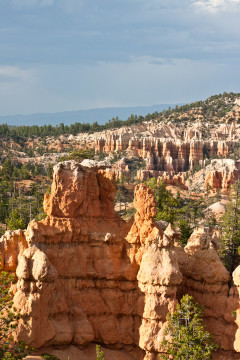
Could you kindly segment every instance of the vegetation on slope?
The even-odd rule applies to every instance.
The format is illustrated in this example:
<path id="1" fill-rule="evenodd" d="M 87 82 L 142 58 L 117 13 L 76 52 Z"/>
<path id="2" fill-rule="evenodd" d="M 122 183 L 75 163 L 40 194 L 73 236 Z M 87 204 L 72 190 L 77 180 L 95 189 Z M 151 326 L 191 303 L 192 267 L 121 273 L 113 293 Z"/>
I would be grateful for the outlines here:
<path id="1" fill-rule="evenodd" d="M 230 111 L 234 105 L 235 99 L 240 98 L 240 94 L 231 92 L 212 96 L 203 101 L 199 101 L 181 106 L 176 106 L 175 108 L 149 114 L 143 117 L 131 114 L 127 120 L 121 120 L 116 116 L 111 119 L 103 125 L 99 125 L 97 121 L 92 124 L 86 123 L 76 123 L 69 126 L 62 123 L 56 126 L 49 125 L 39 126 L 36 125 L 32 126 L 9 126 L 5 124 L 0 125 L 0 137 L 4 137 L 13 139 L 18 142 L 26 140 L 27 138 L 35 136 L 44 138 L 48 136 L 58 136 L 66 134 L 70 134 L 75 135 L 79 133 L 91 133 L 99 131 L 108 130 L 125 126 L 137 125 L 145 121 L 155 120 L 158 121 L 171 121 L 176 122 L 193 119 L 193 114 L 185 118 L 181 115 L 187 112 L 197 110 L 201 111 L 204 121 L 212 121 L 214 117 L 220 118 Z"/>
<path id="2" fill-rule="evenodd" d="M 24 358 L 33 349 L 29 349 L 24 343 L 15 343 L 12 336 L 13 332 L 17 325 L 19 319 L 24 317 L 13 307 L 12 297 L 14 297 L 10 291 L 11 284 L 17 281 L 16 280 L 15 275 L 2 271 L 0 271 L 0 359 L 5 360 L 15 360 Z"/>
<path id="3" fill-rule="evenodd" d="M 183 247 L 185 246 L 194 229 L 200 221 L 204 222 L 206 226 L 216 225 L 216 220 L 213 214 L 206 210 L 209 205 L 209 195 L 207 190 L 205 196 L 199 197 L 197 199 L 189 197 L 187 198 L 182 198 L 179 191 L 175 197 L 174 197 L 170 191 L 168 190 L 164 181 L 157 182 L 156 178 L 152 178 L 145 183 L 153 190 L 156 202 L 157 208 L 157 214 L 155 220 L 162 220 L 172 224 L 180 229 L 181 235 L 180 241 Z"/>
<path id="4" fill-rule="evenodd" d="M 215 95 L 212 96 L 203 101 L 199 101 L 188 104 L 181 106 L 177 106 L 173 109 L 168 110 L 170 111 L 163 112 L 165 118 L 177 122 L 181 121 L 194 119 L 193 114 L 194 116 L 194 111 L 198 112 L 199 111 L 202 116 L 202 121 L 213 121 L 215 117 L 219 119 L 225 116 L 228 112 L 232 110 L 232 109 L 235 104 L 236 99 L 240 98 L 240 93 L 231 93 L 233 92 L 228 93 L 224 92 L 223 94 Z M 191 111 L 190 117 L 184 118 L 185 117 L 180 117 L 182 113 L 186 113 Z"/>
<path id="5" fill-rule="evenodd" d="M 35 218 L 39 220 L 45 216 L 43 209 L 43 197 L 47 190 L 50 184 L 51 170 L 50 166 L 47 171 L 43 168 L 39 166 L 30 164 L 22 164 L 18 163 L 12 164 L 11 160 L 5 160 L 0 171 L 0 222 L 1 226 L 0 231 L 1 236 L 7 229 L 13 230 L 18 229 L 26 229 L 28 223 Z"/>

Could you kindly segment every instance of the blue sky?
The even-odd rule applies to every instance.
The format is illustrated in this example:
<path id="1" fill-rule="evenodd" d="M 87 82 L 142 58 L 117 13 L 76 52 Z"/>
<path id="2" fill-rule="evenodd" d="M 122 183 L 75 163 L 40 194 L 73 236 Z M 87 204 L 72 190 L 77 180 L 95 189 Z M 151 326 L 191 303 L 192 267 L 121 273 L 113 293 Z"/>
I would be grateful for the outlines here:
<path id="1" fill-rule="evenodd" d="M 0 0 L 0 115 L 22 113 L 51 112 L 113 106 L 131 106 L 186 102 L 203 99 L 213 94 L 228 91 L 240 92 L 240 0 L 91 0 Z"/>

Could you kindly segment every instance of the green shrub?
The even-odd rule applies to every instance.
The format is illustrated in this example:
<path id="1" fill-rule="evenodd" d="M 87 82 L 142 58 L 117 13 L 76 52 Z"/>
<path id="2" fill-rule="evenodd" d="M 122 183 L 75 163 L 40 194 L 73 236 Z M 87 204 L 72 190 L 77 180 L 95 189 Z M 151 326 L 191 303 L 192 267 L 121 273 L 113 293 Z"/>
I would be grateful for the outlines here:
<path id="1" fill-rule="evenodd" d="M 33 349 L 28 347 L 22 342 L 16 343 L 13 339 L 13 333 L 18 324 L 18 319 L 25 317 L 19 313 L 13 306 L 13 300 L 12 302 L 13 295 L 10 291 L 10 287 L 12 283 L 16 282 L 16 277 L 12 274 L 2 271 L 0 271 L 0 360 L 14 360 L 21 359 L 27 356 Z"/>
<path id="2" fill-rule="evenodd" d="M 103 351 L 101 351 L 101 349 L 100 345 L 96 345 L 96 360 L 103 360 L 105 359 Z"/>

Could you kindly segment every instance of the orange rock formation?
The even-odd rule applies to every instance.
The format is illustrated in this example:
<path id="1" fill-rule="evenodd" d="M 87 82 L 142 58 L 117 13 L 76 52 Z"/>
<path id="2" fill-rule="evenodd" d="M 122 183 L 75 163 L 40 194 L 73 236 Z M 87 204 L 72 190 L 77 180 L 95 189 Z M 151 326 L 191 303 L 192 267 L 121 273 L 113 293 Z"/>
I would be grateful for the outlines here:
<path id="1" fill-rule="evenodd" d="M 28 246 L 25 236 L 25 231 L 21 230 L 17 230 L 15 231 L 6 231 L 6 232 L 2 237 L 0 243 L 1 268 L 5 270 L 6 271 L 11 271 L 9 272 L 15 271 L 18 263 L 18 255 L 22 255 L 24 251 Z"/>
<path id="2" fill-rule="evenodd" d="M 232 288 L 230 292 L 228 285 L 230 278 L 229 274 L 220 260 L 215 249 L 219 247 L 218 238 L 218 231 L 206 228 L 196 228 L 189 240 L 184 250 L 188 257 L 185 262 L 179 265 L 184 278 L 179 290 L 179 296 L 185 293 L 192 295 L 196 301 L 205 307 L 205 316 L 204 320 L 208 330 L 212 333 L 214 340 L 219 344 L 221 349 L 226 351 L 225 358 L 230 359 L 234 358 L 232 352 L 234 349 L 234 343 L 236 334 L 237 326 L 234 313 L 237 309 L 239 305 L 239 297 L 235 288 Z"/>
<path id="3" fill-rule="evenodd" d="M 205 186 L 210 185 L 211 189 L 215 192 L 218 188 L 226 191 L 230 189 L 231 185 L 235 184 L 236 181 L 240 179 L 240 162 L 230 159 L 216 159 L 211 161 L 211 164 L 206 167 Z"/>
<path id="4" fill-rule="evenodd" d="M 236 322 L 233 312 L 239 307 L 239 297 L 235 286 L 230 292 L 228 287 L 229 275 L 217 255 L 218 239 L 218 230 L 200 228 L 195 230 L 184 251 L 178 243 L 179 234 L 169 225 L 164 232 L 153 219 L 156 213 L 156 207 L 152 191 L 144 185 L 138 185 L 135 190 L 134 204 L 136 209 L 135 219 L 126 224 L 114 211 L 114 198 L 116 189 L 110 172 L 86 162 L 82 165 L 72 161 L 66 161 L 55 166 L 51 194 L 46 195 L 44 205 L 48 217 L 40 222 L 32 221 L 29 225 L 26 233 L 20 232 L 16 242 L 16 233 L 10 233 L 1 239 L 1 255 L 4 260 L 3 267 L 16 272 L 18 277 L 17 290 L 14 299 L 15 306 L 28 315 L 18 328 L 16 336 L 37 348 L 50 347 L 55 345 L 85 347 L 92 343 L 100 343 L 110 348 L 121 349 L 125 355 L 121 359 L 133 359 L 156 360 L 161 347 L 167 312 L 174 310 L 177 300 L 185 293 L 193 294 L 195 300 L 205 306 L 205 321 L 215 340 L 220 344 L 219 359 L 226 360 L 238 358 L 239 345 L 238 314 Z M 237 267 L 234 280 L 237 286 L 240 284 Z M 81 360 L 77 354 L 76 359 Z"/>
<path id="5" fill-rule="evenodd" d="M 95 147 L 97 152 L 105 152 L 105 153 L 121 151 L 132 151 L 142 158 L 146 160 L 146 170 L 168 171 L 167 172 L 173 171 L 176 173 L 187 171 L 193 168 L 194 165 L 202 165 L 207 154 L 212 157 L 215 156 L 227 156 L 230 150 L 234 146 L 234 142 L 223 140 L 207 140 L 188 138 L 185 133 L 185 138 L 177 137 L 177 130 L 175 129 L 177 139 L 166 139 L 153 136 L 140 138 L 136 137 L 132 137 L 128 134 L 112 135 L 96 139 Z"/>
<path id="6" fill-rule="evenodd" d="M 146 164 L 146 170 L 138 170 L 137 179 L 144 181 L 151 177 L 162 178 L 168 184 L 180 186 L 185 189 L 184 173 L 192 169 L 198 165 L 202 166 L 206 164 L 206 159 L 222 156 L 226 158 L 233 149 L 238 146 L 234 136 L 235 132 L 233 125 L 222 125 L 221 132 L 215 131 L 208 139 L 203 141 L 200 130 L 195 126 L 186 130 L 181 135 L 178 128 L 171 128 L 171 125 L 166 125 L 164 129 L 164 135 L 162 127 L 160 132 L 147 137 L 132 136 L 128 133 L 124 134 L 109 134 L 95 139 L 95 148 L 97 152 L 103 152 L 108 153 L 112 152 L 125 151 L 138 156 L 144 159 Z M 215 171 L 208 171 L 206 174 L 205 184 L 210 183 L 214 192 L 218 189 L 229 190 L 230 185 L 234 183 L 240 176 L 240 170 L 238 162 L 225 158 L 227 169 L 215 169 Z M 128 175 L 124 168 L 119 171 Z M 220 165 L 221 160 L 214 159 L 212 162 L 217 161 Z M 224 139 L 221 138 L 220 134 L 224 134 Z M 122 176 L 117 171 L 117 177 Z"/>

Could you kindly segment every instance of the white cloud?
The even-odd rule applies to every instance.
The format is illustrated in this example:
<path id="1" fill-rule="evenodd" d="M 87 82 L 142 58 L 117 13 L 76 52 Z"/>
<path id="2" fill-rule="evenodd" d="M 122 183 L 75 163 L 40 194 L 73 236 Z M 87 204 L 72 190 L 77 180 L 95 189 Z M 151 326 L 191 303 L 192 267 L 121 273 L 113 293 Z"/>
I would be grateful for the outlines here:
<path id="1" fill-rule="evenodd" d="M 150 56 L 130 56 L 130 59 L 131 63 L 140 63 L 145 64 L 162 65 L 173 65 L 173 61 L 170 59 L 166 58 L 162 58 Z"/>
<path id="2" fill-rule="evenodd" d="M 17 66 L 1 66 L 0 64 L 0 82 L 1 80 L 1 79 L 5 81 L 20 80 L 24 80 L 24 81 L 28 80 L 32 80 L 35 76 L 35 74 L 33 70 L 31 69 L 23 69 Z"/>
<path id="3" fill-rule="evenodd" d="M 207 10 L 211 12 L 215 12 L 221 10 L 233 10 L 240 5 L 240 0 L 198 0 L 194 0 L 194 5 L 205 10 Z"/>

